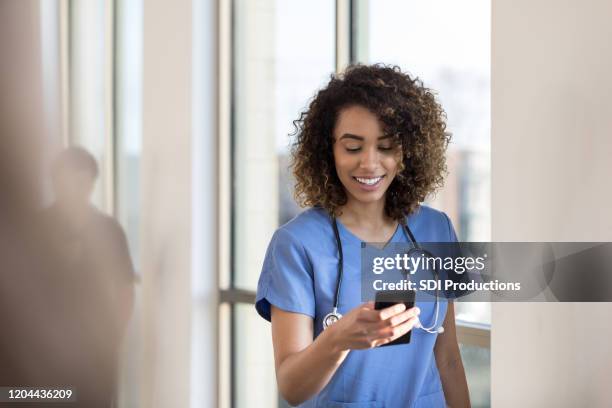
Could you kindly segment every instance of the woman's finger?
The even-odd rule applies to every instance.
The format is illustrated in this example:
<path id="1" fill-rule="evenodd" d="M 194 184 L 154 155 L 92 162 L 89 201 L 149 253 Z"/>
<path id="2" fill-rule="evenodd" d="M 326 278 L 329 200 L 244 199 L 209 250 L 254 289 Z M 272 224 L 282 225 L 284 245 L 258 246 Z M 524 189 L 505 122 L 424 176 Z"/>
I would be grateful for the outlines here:
<path id="1" fill-rule="evenodd" d="M 385 320 L 404 311 L 406 308 L 403 303 L 398 303 L 387 308 L 379 310 L 363 309 L 360 316 L 363 320 L 373 322 L 380 322 Z"/>
<path id="2" fill-rule="evenodd" d="M 408 320 L 409 318 L 417 316 L 420 314 L 420 309 L 417 307 L 413 307 L 401 313 L 392 316 L 386 320 L 369 323 L 375 325 L 376 329 L 380 329 L 388 327 L 393 327 L 398 325 Z"/>
<path id="3" fill-rule="evenodd" d="M 414 328 L 414 327 L 418 321 L 418 316 L 414 316 L 399 325 L 394 327 L 393 330 L 392 335 L 390 339 L 392 341 L 402 336 Z"/>
<path id="4" fill-rule="evenodd" d="M 404 322 L 396 326 L 392 327 L 388 327 L 378 330 L 374 332 L 369 332 L 369 339 L 378 341 L 387 339 L 391 341 L 403 335 L 412 329 L 416 324 L 418 320 L 418 315 L 410 318 Z"/>
<path id="5" fill-rule="evenodd" d="M 413 307 L 397 315 L 393 316 L 385 321 L 390 327 L 394 327 L 400 324 L 405 322 L 409 319 L 413 317 L 419 316 L 421 310 L 417 307 Z"/>

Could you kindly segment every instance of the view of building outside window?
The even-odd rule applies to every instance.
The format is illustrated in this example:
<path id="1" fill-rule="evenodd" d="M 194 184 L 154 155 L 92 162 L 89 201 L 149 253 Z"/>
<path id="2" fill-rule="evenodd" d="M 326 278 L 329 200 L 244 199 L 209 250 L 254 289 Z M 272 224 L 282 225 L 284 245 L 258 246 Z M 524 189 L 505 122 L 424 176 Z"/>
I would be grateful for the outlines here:
<path id="1" fill-rule="evenodd" d="M 108 72 L 111 62 L 109 58 L 113 45 L 109 43 L 111 26 L 106 18 L 108 3 L 103 0 L 93 0 L 86 2 L 73 2 L 70 14 L 70 29 L 73 40 L 69 44 L 70 66 L 70 121 L 69 125 L 70 143 L 84 147 L 94 156 L 99 167 L 99 177 L 94 190 L 92 201 L 100 210 L 109 213 L 112 206 L 112 198 L 109 191 L 110 182 L 109 175 L 110 166 L 108 158 L 111 129 L 109 118 L 111 114 L 112 86 Z"/>
<path id="2" fill-rule="evenodd" d="M 117 217 L 125 229 L 136 270 L 140 267 L 138 234 L 139 234 L 140 201 L 140 162 L 142 135 L 142 39 L 143 34 L 142 19 L 142 0 L 121 0 L 116 2 L 116 43 L 115 64 L 116 86 L 115 90 L 117 106 L 115 122 L 116 122 L 115 148 L 117 171 Z"/>
<path id="3" fill-rule="evenodd" d="M 335 4 L 326 0 L 308 1 L 257 1 L 235 0 L 234 48 L 234 115 L 234 172 L 235 178 L 234 217 L 234 283 L 239 288 L 255 290 L 266 248 L 274 230 L 300 211 L 293 199 L 288 157 L 294 121 L 305 108 L 317 90 L 327 82 L 335 67 Z"/>

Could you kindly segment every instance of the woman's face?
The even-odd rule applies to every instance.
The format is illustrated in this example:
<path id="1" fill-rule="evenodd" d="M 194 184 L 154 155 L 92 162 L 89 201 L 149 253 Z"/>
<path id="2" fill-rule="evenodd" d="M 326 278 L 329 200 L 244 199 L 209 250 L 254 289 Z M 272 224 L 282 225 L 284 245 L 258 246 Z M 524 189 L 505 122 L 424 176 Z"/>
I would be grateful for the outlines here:
<path id="1" fill-rule="evenodd" d="M 339 114 L 336 123 L 333 136 L 335 140 L 333 149 L 336 171 L 347 193 L 349 201 L 353 199 L 363 203 L 372 203 L 384 199 L 387 190 L 399 170 L 399 163 L 402 156 L 400 147 L 394 144 L 390 136 L 384 134 L 382 126 L 375 114 L 361 106 L 356 105 L 342 109 Z"/>

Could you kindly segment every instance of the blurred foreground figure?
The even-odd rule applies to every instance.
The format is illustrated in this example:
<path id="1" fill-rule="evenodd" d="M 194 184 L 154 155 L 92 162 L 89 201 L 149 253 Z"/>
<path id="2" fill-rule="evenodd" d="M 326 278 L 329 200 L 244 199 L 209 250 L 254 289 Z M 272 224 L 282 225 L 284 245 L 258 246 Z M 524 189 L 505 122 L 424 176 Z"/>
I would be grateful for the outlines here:
<path id="1" fill-rule="evenodd" d="M 112 218 L 103 214 L 90 204 L 90 198 L 98 173 L 98 168 L 94 158 L 82 148 L 72 147 L 63 151 L 54 162 L 51 173 L 55 201 L 51 206 L 28 217 L 24 212 L 15 227 L 16 238 L 12 243 L 16 251 L 9 255 L 11 265 L 5 263 L 0 285 L 0 322 L 3 332 L 0 351 L 0 386 L 70 386 L 76 388 L 77 402 L 65 405 L 75 407 L 111 407 L 115 398 L 120 345 L 132 310 L 134 274 L 125 236 L 119 224 Z"/>

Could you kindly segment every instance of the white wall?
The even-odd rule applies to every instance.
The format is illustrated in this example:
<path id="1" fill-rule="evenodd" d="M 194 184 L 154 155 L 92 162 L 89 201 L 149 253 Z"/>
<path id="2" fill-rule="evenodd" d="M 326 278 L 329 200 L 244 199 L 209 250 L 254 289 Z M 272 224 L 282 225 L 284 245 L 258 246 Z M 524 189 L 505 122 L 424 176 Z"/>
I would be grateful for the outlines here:
<path id="1" fill-rule="evenodd" d="M 612 15 L 612 3 L 604 0 L 571 1 L 539 0 L 493 0 L 492 21 L 492 221 L 493 241 L 612 241 L 612 191 L 610 187 L 612 140 L 609 136 L 612 129 L 612 77 L 612 53 L 608 45 L 612 30 L 609 20 Z M 609 380 L 612 376 L 612 350 L 608 344 L 612 334 L 612 304 L 577 303 L 525 304 L 493 304 L 492 313 L 492 406 L 497 407 L 543 407 L 605 406 L 609 404 Z"/>

